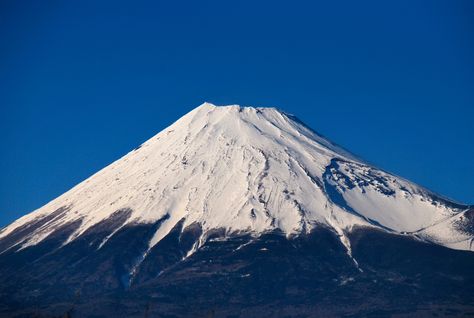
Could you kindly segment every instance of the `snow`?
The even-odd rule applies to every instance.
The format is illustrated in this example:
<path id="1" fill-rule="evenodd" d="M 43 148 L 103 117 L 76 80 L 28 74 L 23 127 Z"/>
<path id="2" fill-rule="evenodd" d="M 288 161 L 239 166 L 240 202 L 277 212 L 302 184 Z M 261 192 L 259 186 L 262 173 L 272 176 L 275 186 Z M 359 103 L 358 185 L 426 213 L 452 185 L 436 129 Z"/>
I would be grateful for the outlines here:
<path id="1" fill-rule="evenodd" d="M 236 105 L 220 106 L 204 103 L 126 155 L 39 209 L 14 222 L 0 232 L 0 239 L 28 222 L 45 216 L 63 206 L 71 206 L 69 211 L 33 232 L 21 244 L 25 247 L 39 243 L 58 228 L 81 219 L 81 225 L 66 243 L 74 240 L 92 226 L 108 218 L 118 209 L 131 208 L 132 214 L 126 223 L 152 223 L 168 215 L 149 242 L 149 250 L 170 232 L 180 220 L 184 219 L 184 227 L 194 223 L 200 223 L 205 234 L 212 229 L 223 228 L 229 233 L 246 232 L 256 235 L 278 228 L 289 236 L 308 231 L 321 224 L 334 228 L 351 255 L 350 244 L 345 234 L 356 225 L 375 227 L 395 232 L 417 232 L 436 224 L 436 229 L 424 231 L 428 240 L 454 248 L 473 250 L 470 244 L 454 243 L 470 239 L 466 234 L 458 233 L 451 223 L 436 223 L 463 212 L 455 208 L 432 199 L 433 194 L 410 182 L 372 167 L 311 130 L 292 116 L 273 108 L 240 107 Z M 334 187 L 333 192 L 344 199 L 344 204 L 338 203 L 328 192 L 327 186 Z M 367 184 L 367 180 L 372 181 L 381 179 L 382 184 Z M 331 166 L 334 159 L 340 160 L 339 167 Z M 352 182 L 357 185 L 349 188 L 346 182 Z M 113 235 L 113 230 L 99 248 Z M 386 193 L 379 192 L 382 187 Z"/>

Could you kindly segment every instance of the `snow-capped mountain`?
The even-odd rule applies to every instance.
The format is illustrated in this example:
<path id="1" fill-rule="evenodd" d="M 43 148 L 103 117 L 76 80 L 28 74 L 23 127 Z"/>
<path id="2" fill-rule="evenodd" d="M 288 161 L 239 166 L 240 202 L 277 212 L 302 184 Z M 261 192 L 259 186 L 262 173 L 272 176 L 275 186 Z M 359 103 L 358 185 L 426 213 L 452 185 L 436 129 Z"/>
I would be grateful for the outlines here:
<path id="1" fill-rule="evenodd" d="M 197 222 L 204 228 L 203 237 L 211 230 L 222 228 L 228 233 L 249 232 L 255 235 L 278 229 L 289 235 L 307 232 L 319 224 L 328 225 L 342 236 L 356 225 L 382 228 L 391 232 L 409 234 L 456 249 L 472 249 L 472 234 L 462 228 L 463 215 L 469 208 L 441 198 L 421 187 L 369 165 L 314 132 L 292 116 L 273 108 L 258 108 L 234 106 L 217 106 L 205 103 L 184 116 L 176 122 L 134 150 L 43 207 L 11 224 L 0 233 L 0 239 L 35 220 L 46 218 L 59 209 L 61 213 L 13 244 L 24 248 L 38 243 L 62 227 L 75 222 L 81 223 L 63 244 L 74 240 L 94 225 L 109 218 L 118 210 L 129 209 L 131 213 L 121 227 L 131 223 L 152 223 L 167 216 L 149 243 L 150 249 L 164 237 L 179 221 L 184 220 L 184 228 Z"/>
<path id="2" fill-rule="evenodd" d="M 214 241 L 226 241 L 235 253 L 261 241 L 268 242 L 268 236 L 280 232 L 289 242 L 325 228 L 334 234 L 354 268 L 361 273 L 365 270 L 353 250 L 356 234 L 362 230 L 396 236 L 425 244 L 433 244 L 459 250 L 474 251 L 473 208 L 441 197 L 411 182 L 372 166 L 313 131 L 296 118 L 277 109 L 230 106 L 216 106 L 204 103 L 132 151 L 49 203 L 0 230 L 0 260 L 4 257 L 3 272 L 18 262 L 34 260 L 41 263 L 52 253 L 67 253 L 61 259 L 47 264 L 79 264 L 86 258 L 94 259 L 94 273 L 108 263 L 104 260 L 97 262 L 98 255 L 117 255 L 127 250 L 128 255 L 122 256 L 121 273 L 116 275 L 125 289 L 157 279 L 169 268 L 176 268 L 205 252 Z M 123 241 L 124 233 L 141 229 L 132 236 L 139 244 L 131 247 L 128 239 Z M 177 234 L 179 238 L 174 244 L 169 243 Z M 235 243 L 240 236 L 247 239 Z M 68 255 L 73 250 L 75 257 Z M 77 269 L 71 275 L 77 275 Z"/>

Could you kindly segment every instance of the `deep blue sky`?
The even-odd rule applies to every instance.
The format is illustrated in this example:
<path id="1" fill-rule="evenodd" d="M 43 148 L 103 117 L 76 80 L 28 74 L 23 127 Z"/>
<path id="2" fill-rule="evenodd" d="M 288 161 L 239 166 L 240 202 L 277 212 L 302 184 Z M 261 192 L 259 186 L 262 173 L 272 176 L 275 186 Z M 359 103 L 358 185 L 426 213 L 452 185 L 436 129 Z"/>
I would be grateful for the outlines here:
<path id="1" fill-rule="evenodd" d="M 135 147 L 202 102 L 278 107 L 296 115 L 317 131 L 378 166 L 461 202 L 474 204 L 474 1 L 375 1 L 371 2 L 349 1 L 300 2 L 292 1 L 156 1 L 147 3 L 138 1 L 12 1 L 0 3 L 0 130 L 1 142 L 0 165 L 0 226 L 44 204 Z"/>

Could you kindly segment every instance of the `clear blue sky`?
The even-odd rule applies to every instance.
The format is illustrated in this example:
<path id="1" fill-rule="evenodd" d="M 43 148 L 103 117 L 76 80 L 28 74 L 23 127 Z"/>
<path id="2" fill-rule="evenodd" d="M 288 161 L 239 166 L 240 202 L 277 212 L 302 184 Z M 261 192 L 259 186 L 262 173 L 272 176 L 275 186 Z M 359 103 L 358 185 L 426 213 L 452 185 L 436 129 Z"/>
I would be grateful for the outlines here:
<path id="1" fill-rule="evenodd" d="M 307 1 L 127 1 L 6 1 L 0 3 L 0 130 L 1 142 L 0 165 L 0 226 L 46 203 L 141 143 L 202 102 L 278 107 L 296 115 L 314 129 L 376 165 L 461 202 L 474 204 L 474 1 Z"/>

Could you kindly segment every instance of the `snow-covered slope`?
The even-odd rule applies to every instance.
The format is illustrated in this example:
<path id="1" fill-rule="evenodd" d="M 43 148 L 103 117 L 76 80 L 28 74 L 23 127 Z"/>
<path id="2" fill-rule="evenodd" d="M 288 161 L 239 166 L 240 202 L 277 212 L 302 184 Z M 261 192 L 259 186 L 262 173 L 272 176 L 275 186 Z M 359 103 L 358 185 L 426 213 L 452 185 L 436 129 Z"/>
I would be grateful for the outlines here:
<path id="1" fill-rule="evenodd" d="M 321 224 L 335 230 L 350 253 L 350 243 L 345 235 L 355 226 L 367 226 L 405 235 L 410 235 L 456 249 L 472 250 L 472 234 L 463 217 L 470 207 L 450 202 L 408 181 L 373 167 L 352 155 L 311 130 L 295 118 L 276 109 L 233 106 L 216 106 L 204 103 L 134 150 L 41 208 L 19 219 L 0 232 L 0 240 L 38 220 L 45 220 L 27 234 L 13 240 L 7 249 L 16 246 L 26 247 L 36 244 L 63 227 L 76 221 L 82 224 L 63 242 L 66 244 L 76 239 L 92 226 L 108 218 L 115 212 L 122 209 L 130 209 L 131 213 L 126 221 L 118 226 L 139 223 L 149 223 L 164 220 L 148 244 L 150 249 L 166 235 L 179 221 L 184 220 L 184 227 L 197 223 L 203 227 L 203 239 L 210 230 L 224 228 L 228 234 L 236 232 L 249 232 L 256 236 L 278 228 L 289 236 L 307 232 Z M 109 239 L 120 228 L 110 232 Z M 107 238 L 101 245 L 107 244 Z"/>

